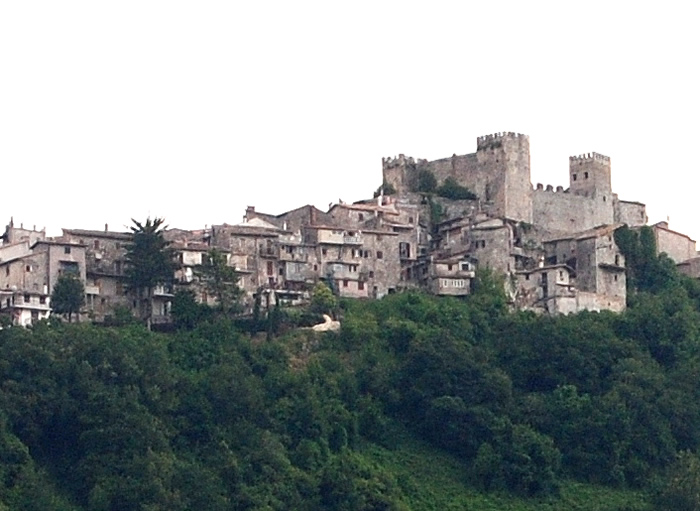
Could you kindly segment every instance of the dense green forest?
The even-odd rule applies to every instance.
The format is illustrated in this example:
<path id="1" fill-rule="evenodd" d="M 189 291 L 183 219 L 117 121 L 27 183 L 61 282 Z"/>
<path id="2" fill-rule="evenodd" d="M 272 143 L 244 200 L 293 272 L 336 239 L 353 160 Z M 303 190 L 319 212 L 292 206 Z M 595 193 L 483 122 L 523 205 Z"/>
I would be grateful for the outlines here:
<path id="1" fill-rule="evenodd" d="M 656 257 L 644 235 L 622 229 L 617 236 L 629 262 L 629 308 L 624 314 L 592 313 L 555 317 L 509 312 L 500 282 L 483 273 L 473 294 L 465 300 L 437 298 L 418 293 L 401 293 L 376 301 L 347 301 L 336 306 L 331 295 L 315 302 L 316 311 L 273 310 L 269 318 L 245 323 L 179 305 L 178 331 L 157 334 L 126 318 L 113 327 L 47 322 L 31 328 L 0 329 L 0 509 L 76 511 L 237 510 L 418 510 L 467 509 L 700 510 L 700 335 L 700 285 L 679 275 L 664 256 Z M 320 308 L 335 308 L 342 321 L 341 332 L 320 334 L 295 327 Z"/>

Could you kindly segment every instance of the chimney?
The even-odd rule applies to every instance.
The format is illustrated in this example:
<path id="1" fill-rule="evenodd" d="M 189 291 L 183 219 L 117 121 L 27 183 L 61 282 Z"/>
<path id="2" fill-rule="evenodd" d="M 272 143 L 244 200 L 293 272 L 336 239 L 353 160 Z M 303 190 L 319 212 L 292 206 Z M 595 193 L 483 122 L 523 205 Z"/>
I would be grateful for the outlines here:
<path id="1" fill-rule="evenodd" d="M 105 232 L 108 232 L 108 225 L 109 224 L 105 223 L 105 229 L 104 227 Z"/>

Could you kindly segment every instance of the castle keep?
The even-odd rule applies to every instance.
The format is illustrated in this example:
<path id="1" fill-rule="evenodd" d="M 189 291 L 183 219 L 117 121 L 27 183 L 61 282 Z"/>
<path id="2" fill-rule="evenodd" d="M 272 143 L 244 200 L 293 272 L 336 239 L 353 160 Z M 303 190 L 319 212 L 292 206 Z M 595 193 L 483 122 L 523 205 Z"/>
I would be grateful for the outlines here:
<path id="1" fill-rule="evenodd" d="M 569 158 L 568 187 L 531 183 L 529 136 L 513 133 L 498 133 L 477 138 L 476 152 L 432 161 L 404 156 L 382 159 L 383 190 L 377 197 L 352 204 L 340 202 L 323 211 L 309 204 L 275 216 L 247 208 L 242 223 L 215 225 L 195 232 L 172 228 L 164 233 L 177 253 L 178 268 L 170 285 L 154 290 L 155 322 L 168 322 L 171 301 L 177 290 L 192 289 L 201 303 L 216 303 L 199 284 L 194 270 L 214 247 L 223 252 L 240 277 L 239 286 L 245 291 L 244 306 L 250 311 L 256 299 L 266 307 L 276 303 L 293 305 L 305 303 L 314 284 L 324 280 L 340 297 L 375 298 L 408 289 L 422 289 L 437 295 L 469 296 L 477 269 L 488 268 L 503 278 L 512 307 L 543 313 L 564 314 L 587 310 L 624 310 L 626 301 L 625 262 L 613 235 L 623 224 L 636 228 L 648 223 L 644 204 L 621 200 L 611 188 L 611 158 L 595 152 Z M 131 235 L 123 232 L 64 229 L 61 237 L 48 239 L 45 232 L 15 226 L 11 220 L 0 243 L 0 313 L 8 313 L 16 324 L 26 325 L 49 316 L 51 291 L 60 273 L 72 273 L 84 282 L 87 305 L 83 315 L 99 321 L 113 315 L 117 307 L 138 313 L 143 304 L 127 292 L 125 284 L 126 247 Z M 700 276 L 700 263 L 693 240 L 661 223 L 654 225 L 658 251 L 667 253 L 688 275 Z M 446 185 L 469 192 L 457 201 L 439 190 Z M 427 177 L 438 189 L 420 190 Z"/>

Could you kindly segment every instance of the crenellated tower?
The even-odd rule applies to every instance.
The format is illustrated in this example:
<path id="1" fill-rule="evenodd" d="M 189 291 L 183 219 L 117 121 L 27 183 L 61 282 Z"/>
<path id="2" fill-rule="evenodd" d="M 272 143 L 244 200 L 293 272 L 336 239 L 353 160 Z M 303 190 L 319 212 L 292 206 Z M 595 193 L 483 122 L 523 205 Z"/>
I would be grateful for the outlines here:
<path id="1" fill-rule="evenodd" d="M 611 163 L 609 157 L 594 152 L 577 156 L 569 157 L 570 188 L 570 192 L 578 195 L 582 195 L 593 198 L 598 198 L 602 201 L 608 202 L 612 197 L 611 174 Z"/>
<path id="2" fill-rule="evenodd" d="M 411 186 L 415 178 L 416 170 L 416 161 L 412 158 L 401 154 L 397 157 L 393 157 L 382 158 L 383 183 L 392 186 L 397 194 L 401 195 L 410 192 Z"/>
<path id="3" fill-rule="evenodd" d="M 532 185 L 530 175 L 530 162 L 529 137 L 525 135 L 511 132 L 484 136 L 477 139 L 477 151 L 476 155 L 480 170 L 485 182 L 483 198 L 486 202 L 492 203 L 496 215 L 507 219 L 532 223 Z"/>
<path id="4" fill-rule="evenodd" d="M 569 157 L 570 186 L 569 191 L 573 194 L 590 198 L 593 202 L 592 207 L 592 222 L 596 225 L 612 223 L 615 219 L 614 208 L 615 197 L 613 195 L 611 181 L 611 162 L 609 157 L 593 152 L 577 156 Z"/>

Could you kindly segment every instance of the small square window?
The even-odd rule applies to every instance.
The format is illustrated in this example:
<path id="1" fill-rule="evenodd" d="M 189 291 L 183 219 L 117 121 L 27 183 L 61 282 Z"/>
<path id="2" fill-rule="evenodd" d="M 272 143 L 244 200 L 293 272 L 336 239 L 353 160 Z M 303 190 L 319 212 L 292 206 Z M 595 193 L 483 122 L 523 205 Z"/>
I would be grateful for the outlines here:
<path id="1" fill-rule="evenodd" d="M 376 255 L 377 259 L 383 259 L 383 251 L 377 251 Z"/>
<path id="2" fill-rule="evenodd" d="M 71 247 L 69 246 L 65 246 L 64 249 L 64 253 L 66 254 L 70 254 L 71 252 Z"/>

